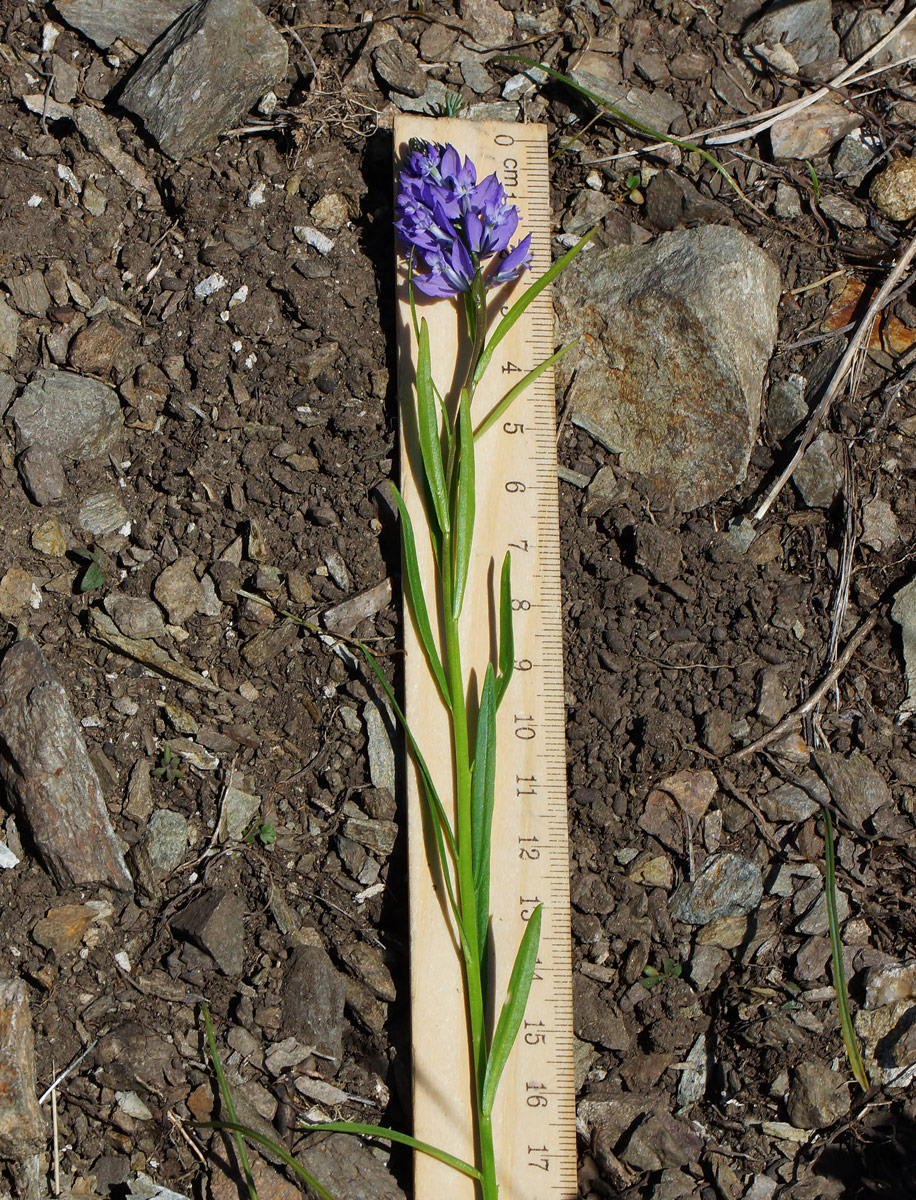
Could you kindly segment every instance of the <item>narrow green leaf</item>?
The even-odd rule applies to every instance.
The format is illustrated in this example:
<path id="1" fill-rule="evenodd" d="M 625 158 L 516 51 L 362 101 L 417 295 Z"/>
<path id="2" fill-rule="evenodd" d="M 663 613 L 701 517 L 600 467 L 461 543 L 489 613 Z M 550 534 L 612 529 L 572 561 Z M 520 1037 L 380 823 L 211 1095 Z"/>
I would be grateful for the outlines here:
<path id="1" fill-rule="evenodd" d="M 439 527 L 446 534 L 450 527 L 440 434 L 439 408 L 433 383 L 428 322 L 423 318 L 421 324 L 418 345 L 416 383 L 418 435 L 426 479 Z"/>
<path id="2" fill-rule="evenodd" d="M 452 614 L 456 621 L 460 615 L 469 571 L 476 508 L 474 442 L 470 410 L 470 391 L 463 387 L 460 396 L 458 422 L 458 476 L 455 503 L 455 524 L 454 543 L 455 551 Z"/>
<path id="3" fill-rule="evenodd" d="M 837 1005 L 843 1040 L 850 1066 L 856 1080 L 866 1092 L 871 1085 L 862 1057 L 850 1010 L 843 958 L 843 949 L 836 897 L 835 861 L 832 822 L 828 807 L 822 806 L 825 828 L 825 893 L 832 958 L 832 968 Z"/>
<path id="4" fill-rule="evenodd" d="M 496 723 L 495 680 L 492 664 L 487 664 L 478 717 L 471 793 L 473 882 L 476 902 L 478 945 L 483 962 L 489 919 L 489 898 L 492 822 L 495 794 L 496 745 Z"/>
<path id="5" fill-rule="evenodd" d="M 283 1161 L 315 1194 L 318 1200 L 339 1200 L 333 1193 L 329 1192 L 313 1175 L 304 1168 L 282 1144 L 249 1127 L 240 1124 L 234 1121 L 214 1121 L 210 1122 L 194 1122 L 198 1127 L 229 1130 L 237 1137 L 242 1137 L 266 1148 Z"/>
<path id="6" fill-rule="evenodd" d="M 498 658 L 499 674 L 496 681 L 496 709 L 498 710 L 512 677 L 514 670 L 514 640 L 511 587 L 511 556 L 507 551 L 501 571 L 499 611 L 499 645 Z"/>
<path id="7" fill-rule="evenodd" d="M 488 1115 L 492 1113 L 497 1087 L 513 1046 L 523 1019 L 529 995 L 537 958 L 542 918 L 542 907 L 539 903 L 532 914 L 524 931 L 510 977 L 506 999 L 502 1008 L 490 1048 L 481 1094 L 481 1111 Z"/>
<path id="8" fill-rule="evenodd" d="M 457 861 L 457 848 L 453 831 L 438 794 L 428 767 L 411 729 L 390 685 L 381 670 L 374 656 L 365 644 L 357 640 L 358 647 L 370 665 L 384 691 L 401 727 L 403 728 L 419 771 L 436 818 L 444 833 L 449 852 L 453 859 Z"/>
<path id="9" fill-rule="evenodd" d="M 403 712 L 398 703 L 393 691 L 371 652 L 365 644 L 357 640 L 357 645 L 375 674 L 389 701 L 399 723 L 404 730 L 420 775 L 426 801 L 430 814 L 442 876 L 445 884 L 450 907 L 456 925 L 463 955 L 468 953 L 468 942 L 455 892 L 452 874 L 452 864 L 456 864 L 458 859 L 457 843 L 450 822 L 439 797 L 427 764 Z"/>
<path id="10" fill-rule="evenodd" d="M 218 1088 L 222 1102 L 232 1123 L 237 1121 L 232 1095 L 220 1059 L 209 1010 L 208 1004 L 203 1003 L 200 1010 L 204 1025 L 208 1049 L 217 1079 Z M 258 1195 L 251 1169 L 244 1141 L 241 1133 L 236 1133 L 234 1137 L 241 1167 L 245 1178 L 250 1200 L 258 1200 Z"/>
<path id="11" fill-rule="evenodd" d="M 398 489 L 392 484 L 392 489 L 401 519 L 402 544 L 405 576 L 405 591 L 428 664 L 434 676 L 443 702 L 450 708 L 450 698 L 445 674 L 433 635 L 420 572 L 412 521 L 408 510 Z"/>
<path id="12" fill-rule="evenodd" d="M 315 1131 L 350 1133 L 398 1143 L 425 1154 L 451 1167 L 457 1171 L 477 1181 L 482 1178 L 481 1173 L 476 1167 L 449 1153 L 408 1135 L 378 1126 L 354 1122 L 322 1122 L 314 1124 L 303 1124 L 299 1128 L 306 1132 Z"/>
<path id="13" fill-rule="evenodd" d="M 471 391 L 475 390 L 487 368 L 496 348 L 539 294 L 563 271 L 584 248 L 596 231 L 597 226 L 586 233 L 580 241 L 549 267 L 539 279 L 529 286 L 498 324 L 483 350 L 475 368 L 472 380 Z"/>
<path id="14" fill-rule="evenodd" d="M 656 141 L 671 144 L 688 153 L 697 153 L 715 169 L 742 200 L 758 213 L 762 211 L 748 197 L 725 167 L 708 151 L 696 144 L 669 135 L 633 119 L 610 101 L 580 84 L 570 76 L 554 68 L 519 55 L 504 55 L 503 61 L 519 62 L 538 70 L 557 80 L 612 114 L 618 122 Z"/>
<path id="15" fill-rule="evenodd" d="M 474 431 L 474 438 L 478 438 L 493 426 L 507 410 L 518 396 L 522 394 L 545 371 L 563 358 L 577 343 L 580 339 L 576 338 L 553 354 L 529 372 L 512 388 L 507 393 L 483 420 Z"/>

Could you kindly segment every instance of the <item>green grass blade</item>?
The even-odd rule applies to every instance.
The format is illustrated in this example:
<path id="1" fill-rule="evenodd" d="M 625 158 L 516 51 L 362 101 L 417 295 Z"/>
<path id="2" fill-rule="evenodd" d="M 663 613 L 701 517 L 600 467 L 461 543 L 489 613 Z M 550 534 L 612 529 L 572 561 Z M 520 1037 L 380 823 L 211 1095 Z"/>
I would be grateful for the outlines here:
<path id="1" fill-rule="evenodd" d="M 321 1122 L 321 1123 L 302 1125 L 298 1127 L 305 1132 L 316 1131 L 350 1133 L 398 1143 L 425 1154 L 451 1167 L 455 1170 L 475 1180 L 479 1180 L 483 1177 L 478 1169 L 465 1161 L 445 1151 L 405 1134 L 378 1126 L 354 1122 Z"/>
<path id="2" fill-rule="evenodd" d="M 573 260 L 585 247 L 596 231 L 597 225 L 589 231 L 569 250 L 547 269 L 541 277 L 528 287 L 497 325 L 480 356 L 472 378 L 471 391 L 475 390 L 486 370 L 496 348 L 535 299 Z"/>
<path id="3" fill-rule="evenodd" d="M 402 523 L 402 541 L 405 575 L 405 590 L 427 661 L 432 672 L 444 703 L 450 708 L 450 697 L 443 667 L 433 635 L 422 583 L 412 522 L 408 510 L 398 489 L 392 484 L 392 490 Z"/>
<path id="4" fill-rule="evenodd" d="M 851 1069 L 856 1080 L 866 1092 L 871 1084 L 862 1058 L 850 1010 L 844 969 L 840 924 L 837 907 L 834 845 L 831 816 L 825 805 L 822 809 L 825 826 L 825 891 L 832 958 L 832 968 L 837 1005 L 844 1044 Z"/>
<path id="5" fill-rule="evenodd" d="M 228 1130 L 238 1139 L 245 1139 L 265 1147 L 282 1160 L 306 1186 L 310 1188 L 319 1200 L 340 1200 L 330 1192 L 309 1172 L 293 1156 L 283 1145 L 253 1129 L 233 1121 L 229 1122 L 214 1121 L 195 1123 L 200 1127 Z"/>
<path id="6" fill-rule="evenodd" d="M 470 410 L 470 391 L 463 387 L 460 397 L 458 420 L 458 476 L 455 500 L 455 520 L 454 543 L 455 551 L 454 574 L 454 587 L 452 601 L 452 614 L 455 621 L 460 616 L 469 570 L 476 510 L 474 440 Z"/>
<path id="7" fill-rule="evenodd" d="M 216 1076 L 220 1095 L 231 1123 L 237 1123 L 237 1118 L 231 1093 L 220 1059 L 216 1042 L 208 1005 L 204 1002 L 201 1006 L 201 1015 L 203 1020 L 209 1052 Z M 251 1169 L 244 1140 L 240 1133 L 235 1133 L 234 1138 L 240 1162 L 245 1178 L 250 1200 L 258 1200 L 258 1195 Z"/>
<path id="8" fill-rule="evenodd" d="M 449 852 L 453 859 L 457 859 L 457 849 L 453 831 L 436 789 L 424 757 L 390 685 L 381 670 L 375 657 L 364 643 L 357 641 L 357 645 L 369 664 L 383 689 L 400 725 L 404 730 L 437 821 L 441 827 L 446 840 Z"/>
<path id="9" fill-rule="evenodd" d="M 475 439 L 479 437 L 486 432 L 495 424 L 511 405 L 517 397 L 533 384 L 542 373 L 559 361 L 576 345 L 579 339 L 577 338 L 557 351 L 529 372 L 512 388 L 506 394 L 477 427 L 474 432 Z"/>
<path id="10" fill-rule="evenodd" d="M 502 56 L 502 60 L 524 63 L 531 68 L 536 68 L 569 87 L 611 113 L 622 124 L 656 141 L 668 143 L 688 152 L 697 153 L 714 168 L 741 199 L 759 214 L 763 211 L 750 200 L 733 177 L 712 154 L 696 144 L 665 134 L 626 115 L 621 109 L 605 98 L 587 88 L 568 75 L 546 65 L 524 57 L 515 55 Z"/>
<path id="11" fill-rule="evenodd" d="M 534 910 L 527 924 L 520 943 L 509 981 L 506 999 L 499 1017 L 488 1057 L 481 1095 L 481 1111 L 488 1115 L 492 1113 L 498 1084 L 519 1031 L 526 1007 L 536 964 L 542 919 L 542 907 L 539 903 Z"/>
<path id="12" fill-rule="evenodd" d="M 496 743 L 496 723 L 495 680 L 492 664 L 487 664 L 478 717 L 472 784 L 473 881 L 476 902 L 478 945 L 483 957 L 489 921 L 489 896 L 492 824 L 495 795 Z"/>
<path id="13" fill-rule="evenodd" d="M 440 530 L 446 534 L 450 528 L 445 478 L 440 437 L 439 407 L 432 378 L 431 353 L 428 323 L 422 318 L 418 343 L 416 384 L 418 432 L 422 459 L 427 483 Z"/>
<path id="14" fill-rule="evenodd" d="M 364 643 L 357 641 L 357 645 L 375 674 L 408 740 L 423 786 L 426 803 L 432 818 L 432 826 L 442 875 L 445 885 L 450 907 L 457 929 L 463 953 L 468 949 L 468 942 L 455 892 L 452 874 L 453 864 L 457 863 L 458 856 L 456 840 L 450 822 L 439 797 L 426 761 L 391 688 L 372 653 Z"/>
<path id="15" fill-rule="evenodd" d="M 511 556 L 507 551 L 501 571 L 499 611 L 499 646 L 498 657 L 499 674 L 496 681 L 495 699 L 498 710 L 512 677 L 514 670 L 514 641 L 513 618 L 511 603 Z"/>

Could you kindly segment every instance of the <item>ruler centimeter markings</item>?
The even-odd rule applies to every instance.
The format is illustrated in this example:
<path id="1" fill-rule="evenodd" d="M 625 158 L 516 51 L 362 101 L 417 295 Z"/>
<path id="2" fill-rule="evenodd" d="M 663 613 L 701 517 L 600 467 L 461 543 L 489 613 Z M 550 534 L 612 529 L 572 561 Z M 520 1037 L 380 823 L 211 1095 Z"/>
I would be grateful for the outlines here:
<path id="1" fill-rule="evenodd" d="M 471 570 L 462 617 L 463 669 L 474 668 L 478 684 L 491 657 L 501 561 L 511 551 L 516 669 L 498 716 L 496 800 L 492 852 L 491 910 L 498 1011 L 525 923 L 538 903 L 543 904 L 543 924 L 536 973 L 519 1038 L 500 1084 L 495 1115 L 496 1150 L 501 1200 L 573 1200 L 577 1196 L 564 704 L 554 374 L 546 371 L 476 445 L 477 516 Z M 411 767 L 408 784 L 408 815 L 414 1135 L 474 1162 L 466 1020 L 459 959 L 439 880 L 431 869 L 416 775 Z M 394 127 L 395 154 L 400 155 L 412 137 L 453 145 L 476 164 L 479 179 L 495 170 L 522 218 L 517 237 L 532 234 L 532 268 L 505 299 L 503 310 L 551 265 L 547 141 L 544 126 L 398 115 Z M 447 719 L 410 620 L 405 618 L 405 709 L 447 808 L 453 785 Z M 523 374 L 553 354 L 553 302 L 546 288 L 501 344 L 474 400 L 474 420 L 479 421 Z M 434 378 L 445 388 L 458 354 L 458 309 L 450 300 L 420 306 L 430 326 Z M 415 1156 L 415 1200 L 473 1200 L 474 1184 L 431 1158 Z M 418 452 L 402 422 L 402 492 L 414 520 L 422 579 L 432 581 L 432 559 L 414 470 Z M 398 297 L 399 359 L 402 393 L 409 396 L 416 353 L 404 272 L 401 268 Z"/>

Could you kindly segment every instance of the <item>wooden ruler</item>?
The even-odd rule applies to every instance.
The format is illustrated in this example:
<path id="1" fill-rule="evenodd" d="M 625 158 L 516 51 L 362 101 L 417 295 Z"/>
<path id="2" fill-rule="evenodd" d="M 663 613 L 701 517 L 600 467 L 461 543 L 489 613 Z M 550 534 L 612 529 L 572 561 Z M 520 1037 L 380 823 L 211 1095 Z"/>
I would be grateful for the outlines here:
<path id="1" fill-rule="evenodd" d="M 554 378 L 548 370 L 476 445 L 477 516 L 471 569 L 462 618 L 463 666 L 475 671 L 478 688 L 494 651 L 499 573 L 507 548 L 511 552 L 516 668 L 498 717 L 496 804 L 493 830 L 491 903 L 498 1012 L 525 923 L 537 903 L 543 904 L 543 924 L 536 975 L 520 1036 L 500 1085 L 495 1120 L 501 1200 L 573 1200 L 577 1194 L 573 1054 L 564 704 Z M 467 1031 L 459 958 L 440 887 L 430 870 L 418 782 L 411 769 L 408 792 L 414 1135 L 474 1162 Z M 533 268 L 515 288 L 509 302 L 551 265 L 546 128 L 542 126 L 402 116 L 395 119 L 395 153 L 400 156 L 411 137 L 453 145 L 476 164 L 479 180 L 494 170 L 523 217 L 518 236 L 532 234 Z M 405 620 L 405 709 L 447 808 L 453 787 L 446 715 L 409 618 Z M 545 290 L 500 346 L 473 403 L 476 424 L 523 374 L 553 353 L 554 321 L 550 290 Z M 458 354 L 459 316 L 454 302 L 438 301 L 420 306 L 430 326 L 434 378 L 447 388 Z M 426 1156 L 416 1156 L 415 1200 L 473 1200 L 473 1183 Z M 419 460 L 402 423 L 402 491 L 413 518 L 424 580 L 433 580 L 432 562 L 413 465 Z M 399 281 L 399 340 L 403 398 L 407 394 L 416 352 L 402 263 Z"/>

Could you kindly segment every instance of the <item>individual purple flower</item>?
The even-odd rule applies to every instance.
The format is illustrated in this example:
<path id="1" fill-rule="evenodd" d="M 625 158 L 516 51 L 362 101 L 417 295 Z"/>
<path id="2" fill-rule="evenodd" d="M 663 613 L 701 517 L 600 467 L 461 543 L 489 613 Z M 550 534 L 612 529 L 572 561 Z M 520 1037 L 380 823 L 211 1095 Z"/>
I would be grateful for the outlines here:
<path id="1" fill-rule="evenodd" d="M 487 280 L 489 286 L 496 286 L 515 281 L 522 271 L 530 267 L 531 255 L 530 249 L 531 235 L 529 234 L 518 243 L 512 250 L 504 251 L 501 258 L 497 269 L 488 275 Z"/>
<path id="2" fill-rule="evenodd" d="M 459 295 L 471 289 L 475 273 L 487 259 L 499 254 L 499 263 L 483 274 L 488 287 L 515 281 L 530 264 L 530 235 L 510 249 L 509 244 L 520 222 L 517 207 L 509 204 L 503 187 L 494 173 L 478 183 L 476 168 L 469 158 L 462 159 L 453 145 L 414 143 L 399 176 L 395 229 L 408 248 L 416 269 L 411 276 L 419 291 L 436 298 Z"/>

